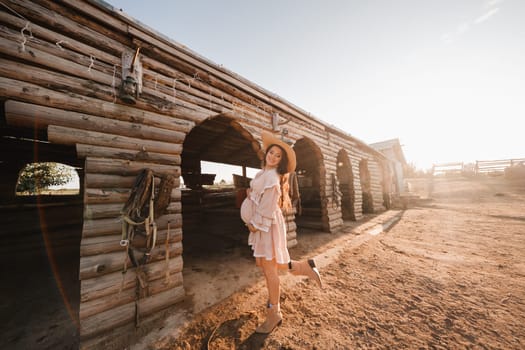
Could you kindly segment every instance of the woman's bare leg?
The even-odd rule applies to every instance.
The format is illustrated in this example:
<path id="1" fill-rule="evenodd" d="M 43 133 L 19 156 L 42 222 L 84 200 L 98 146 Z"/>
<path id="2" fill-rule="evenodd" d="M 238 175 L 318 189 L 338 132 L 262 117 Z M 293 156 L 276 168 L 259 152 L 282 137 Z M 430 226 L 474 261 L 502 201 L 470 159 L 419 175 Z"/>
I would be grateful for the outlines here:
<path id="1" fill-rule="evenodd" d="M 261 267 L 263 271 L 266 281 L 268 292 L 268 299 L 270 304 L 275 305 L 279 304 L 280 294 L 280 281 L 278 273 L 278 265 L 274 259 L 270 261 L 263 258 L 260 262 L 261 262 Z"/>
<path id="2" fill-rule="evenodd" d="M 268 292 L 268 297 L 267 314 L 265 322 L 256 328 L 256 333 L 262 333 L 266 334 L 269 333 L 282 322 L 282 315 L 281 315 L 279 302 L 280 296 L 280 282 L 278 272 L 278 265 L 275 260 L 269 261 L 263 258 L 259 262 L 265 276 Z"/>

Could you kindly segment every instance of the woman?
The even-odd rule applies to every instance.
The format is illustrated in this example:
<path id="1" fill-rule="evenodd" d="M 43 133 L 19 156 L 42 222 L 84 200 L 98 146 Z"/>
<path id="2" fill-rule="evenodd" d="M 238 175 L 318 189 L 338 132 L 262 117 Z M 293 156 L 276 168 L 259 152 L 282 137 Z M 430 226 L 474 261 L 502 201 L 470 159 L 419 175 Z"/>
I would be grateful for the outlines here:
<path id="1" fill-rule="evenodd" d="M 288 181 L 289 173 L 295 171 L 296 163 L 296 156 L 294 150 L 286 143 L 267 132 L 262 132 L 263 147 L 265 154 L 262 170 L 258 172 L 250 184 L 250 189 L 247 190 L 247 197 L 243 202 L 241 208 L 241 216 L 250 231 L 248 243 L 252 248 L 257 266 L 261 267 L 265 277 L 268 293 L 267 316 L 265 322 L 256 329 L 256 333 L 269 333 L 282 322 L 282 318 L 279 301 L 280 297 L 280 285 L 278 269 L 288 269 L 292 274 L 308 276 L 322 288 L 321 279 L 313 259 L 298 261 L 291 260 L 287 249 L 286 226 L 282 211 L 291 209 Z"/>

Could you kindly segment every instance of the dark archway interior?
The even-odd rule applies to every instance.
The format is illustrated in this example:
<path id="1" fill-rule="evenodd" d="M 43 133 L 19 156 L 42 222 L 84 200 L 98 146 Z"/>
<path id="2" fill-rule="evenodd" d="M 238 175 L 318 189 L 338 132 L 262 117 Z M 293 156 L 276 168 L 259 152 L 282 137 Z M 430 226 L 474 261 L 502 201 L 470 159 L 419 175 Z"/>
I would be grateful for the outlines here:
<path id="1" fill-rule="evenodd" d="M 296 153 L 297 163 L 296 170 L 301 198 L 302 214 L 296 217 L 297 230 L 298 234 L 314 230 L 319 231 L 324 229 L 322 214 L 322 210 L 320 190 L 320 162 L 319 157 L 313 145 L 306 139 L 300 139 L 295 143 L 294 148 Z"/>
<path id="2" fill-rule="evenodd" d="M 372 194 L 371 189 L 371 179 L 367 160 L 364 159 L 359 162 L 359 170 L 360 180 L 362 191 L 362 208 L 363 214 L 374 213 L 374 206 Z"/>
<path id="3" fill-rule="evenodd" d="M 216 174 L 201 174 L 201 161 L 208 161 L 223 164 L 243 166 L 253 168 L 259 168 L 261 164 L 253 145 L 258 148 L 258 144 L 247 131 L 242 128 L 238 123 L 227 117 L 219 116 L 208 120 L 197 126 L 188 134 L 183 145 L 182 162 L 182 176 L 186 187 L 182 189 L 183 239 L 185 269 L 191 266 L 194 261 L 217 255 L 225 256 L 234 251 L 241 251 L 242 255 L 251 258 L 251 252 L 247 244 L 247 230 L 240 218 L 239 211 L 241 196 L 249 184 L 240 177 L 233 179 L 235 185 L 225 186 L 212 186 Z"/>
<path id="4" fill-rule="evenodd" d="M 343 220 L 356 220 L 354 206 L 355 200 L 354 177 L 353 172 L 350 161 L 348 155 L 345 150 L 340 150 L 338 154 L 337 161 L 337 176 L 339 184 L 339 189 L 342 195 L 341 202 L 341 207 Z"/>
<path id="5" fill-rule="evenodd" d="M 19 172 L 26 164 L 34 162 L 56 162 L 76 167 L 82 184 L 83 174 L 74 147 L 68 147 L 46 143 L 46 136 L 32 130 L 7 127 L 2 109 L 0 125 L 0 218 L 2 225 L 0 236 L 2 243 L 0 250 L 0 301 L 0 348 L 5 349 L 11 348 L 26 349 L 77 348 L 79 342 L 78 323 L 80 291 L 79 271 L 80 251 L 80 243 L 82 228 L 83 194 L 71 196 L 36 196 L 22 197 L 14 195 Z"/>
<path id="6" fill-rule="evenodd" d="M 381 166 L 383 178 L 382 182 L 383 200 L 383 205 L 385 209 L 390 209 L 392 204 L 392 190 L 394 183 L 392 173 L 388 164 L 384 162 Z"/>

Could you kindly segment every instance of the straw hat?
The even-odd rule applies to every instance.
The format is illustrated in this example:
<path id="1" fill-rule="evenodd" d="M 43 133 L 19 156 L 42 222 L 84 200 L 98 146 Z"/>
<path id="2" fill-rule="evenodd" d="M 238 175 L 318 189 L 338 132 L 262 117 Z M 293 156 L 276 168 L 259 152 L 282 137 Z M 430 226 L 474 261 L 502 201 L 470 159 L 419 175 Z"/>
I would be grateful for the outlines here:
<path id="1" fill-rule="evenodd" d="M 295 152 L 291 146 L 284 141 L 279 138 L 275 137 L 271 132 L 263 131 L 261 135 L 262 136 L 263 150 L 265 154 L 269 146 L 273 144 L 281 147 L 287 154 L 288 162 L 287 172 L 291 173 L 291 172 L 295 171 L 296 165 L 296 156 Z"/>

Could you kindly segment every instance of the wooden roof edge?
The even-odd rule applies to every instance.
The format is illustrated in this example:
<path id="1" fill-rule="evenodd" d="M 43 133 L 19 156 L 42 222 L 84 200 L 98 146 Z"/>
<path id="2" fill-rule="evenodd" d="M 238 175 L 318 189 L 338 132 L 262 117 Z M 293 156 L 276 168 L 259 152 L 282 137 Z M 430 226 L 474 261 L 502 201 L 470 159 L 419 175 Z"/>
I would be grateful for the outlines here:
<path id="1" fill-rule="evenodd" d="M 283 108 L 278 105 L 282 104 L 296 113 L 292 114 L 299 119 L 306 122 L 315 124 L 321 130 L 333 132 L 344 138 L 349 138 L 357 143 L 361 148 L 382 158 L 386 157 L 363 141 L 336 127 L 318 118 L 282 97 L 270 91 L 215 62 L 201 55 L 184 45 L 152 28 L 103 0 L 84 0 L 89 3 L 109 13 L 130 25 L 134 26 L 145 33 L 153 36 L 167 45 L 185 54 L 217 71 L 230 76 L 230 77 L 262 94 L 266 97 L 266 102 L 278 108 Z M 252 94 L 244 89 L 239 84 L 234 87 L 241 89 L 250 94 Z"/>
<path id="2" fill-rule="evenodd" d="M 404 165 L 408 164 L 401 145 L 399 138 L 392 138 L 394 139 L 390 139 L 369 144 L 371 147 L 379 151 L 390 149 L 397 155 L 398 159 L 395 159 L 400 162 Z"/>
<path id="3" fill-rule="evenodd" d="M 266 103 L 270 104 L 277 108 L 283 108 L 278 105 L 282 104 L 295 112 L 294 116 L 306 122 L 317 124 L 320 129 L 324 130 L 328 126 L 325 122 L 282 97 L 266 89 L 242 76 L 207 58 L 199 54 L 183 44 L 161 33 L 103 0 L 83 0 L 117 17 L 128 24 L 147 34 L 151 35 L 157 39 L 177 50 L 224 74 L 228 75 L 232 78 L 254 90 L 264 95 Z M 235 87 L 254 95 L 238 84 Z"/>
<path id="4" fill-rule="evenodd" d="M 341 137 L 349 139 L 353 141 L 357 144 L 357 147 L 361 149 L 369 152 L 377 156 L 383 160 L 387 160 L 388 158 L 383 154 L 374 148 L 372 147 L 364 141 L 355 136 L 354 136 L 347 132 L 333 125 L 329 124 L 327 124 L 327 131 L 331 132 L 340 136 Z"/>

